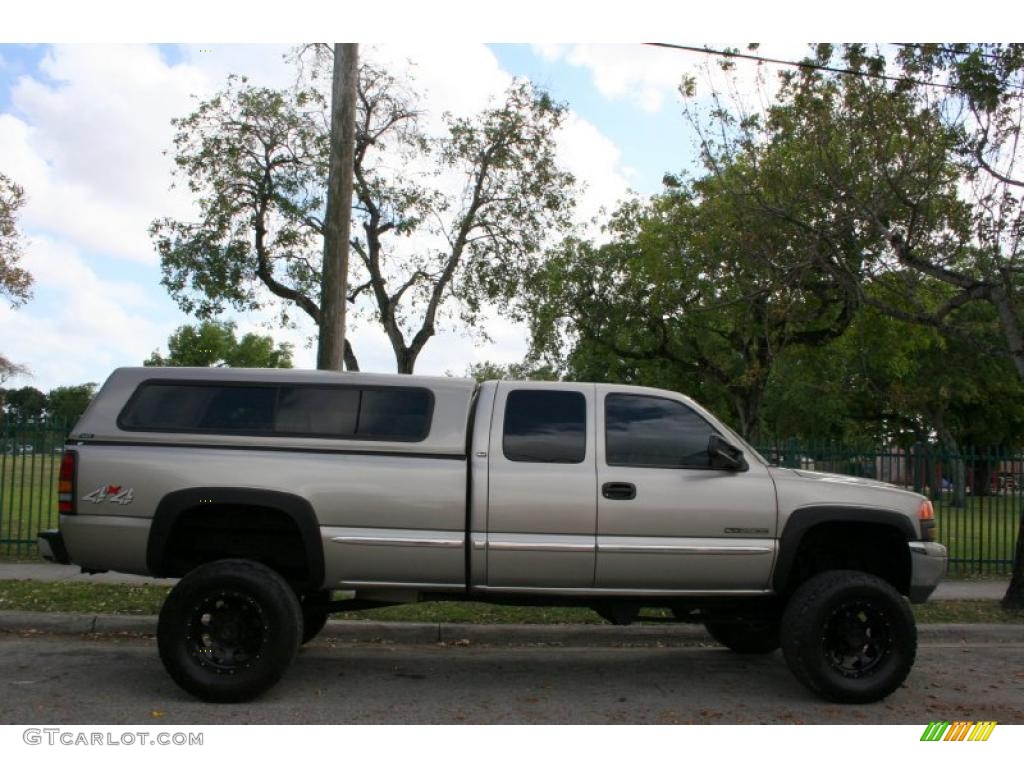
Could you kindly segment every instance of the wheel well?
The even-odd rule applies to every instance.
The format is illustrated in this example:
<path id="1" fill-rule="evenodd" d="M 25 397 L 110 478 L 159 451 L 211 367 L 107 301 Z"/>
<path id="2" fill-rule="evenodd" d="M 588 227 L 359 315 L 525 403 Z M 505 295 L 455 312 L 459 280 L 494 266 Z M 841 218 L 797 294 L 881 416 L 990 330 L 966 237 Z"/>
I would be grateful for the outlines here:
<path id="1" fill-rule="evenodd" d="M 161 574 L 165 576 L 182 576 L 199 565 L 225 558 L 242 558 L 263 563 L 294 583 L 308 584 L 315 580 L 307 557 L 303 537 L 295 520 L 284 512 L 273 508 L 240 504 L 221 503 L 199 505 L 183 509 L 175 518 L 163 548 Z"/>
<path id="2" fill-rule="evenodd" d="M 837 521 L 818 524 L 806 531 L 800 541 L 784 586 L 784 593 L 789 594 L 810 577 L 828 570 L 846 569 L 863 571 L 884 579 L 903 595 L 909 594 L 911 575 L 911 561 L 906 535 L 895 527 L 880 523 L 848 522 Z"/>

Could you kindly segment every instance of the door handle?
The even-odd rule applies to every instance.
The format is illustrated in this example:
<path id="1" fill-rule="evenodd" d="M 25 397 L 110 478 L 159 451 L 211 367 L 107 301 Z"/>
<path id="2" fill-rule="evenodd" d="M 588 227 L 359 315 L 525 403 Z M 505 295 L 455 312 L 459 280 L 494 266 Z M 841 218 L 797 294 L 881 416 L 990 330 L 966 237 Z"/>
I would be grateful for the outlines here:
<path id="1" fill-rule="evenodd" d="M 605 498 L 613 500 L 631 500 L 636 498 L 636 487 L 633 483 L 623 482 L 609 482 L 602 485 L 602 494 Z"/>

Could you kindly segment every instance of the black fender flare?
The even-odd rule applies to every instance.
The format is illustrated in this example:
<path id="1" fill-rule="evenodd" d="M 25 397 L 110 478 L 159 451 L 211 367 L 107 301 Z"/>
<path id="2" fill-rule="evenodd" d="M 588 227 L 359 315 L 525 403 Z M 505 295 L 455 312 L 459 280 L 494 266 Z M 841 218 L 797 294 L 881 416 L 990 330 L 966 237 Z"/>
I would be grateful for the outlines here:
<path id="1" fill-rule="evenodd" d="M 293 494 L 270 490 L 230 487 L 195 487 L 172 492 L 164 496 L 157 506 L 151 523 L 146 554 L 147 569 L 154 576 L 167 576 L 166 549 L 170 536 L 181 513 L 207 503 L 214 503 L 267 508 L 282 512 L 295 523 L 300 533 L 309 570 L 309 582 L 306 586 L 316 589 L 322 585 L 325 575 L 323 547 L 318 520 L 311 504 L 304 498 Z"/>
<path id="2" fill-rule="evenodd" d="M 893 511 L 874 508 L 824 505 L 799 508 L 790 514 L 779 539 L 778 552 L 772 578 L 773 589 L 778 595 L 786 591 L 796 555 L 801 542 L 808 531 L 821 524 L 834 522 L 855 524 L 862 523 L 886 526 L 900 533 L 908 542 L 918 537 L 912 521 L 907 515 Z"/>

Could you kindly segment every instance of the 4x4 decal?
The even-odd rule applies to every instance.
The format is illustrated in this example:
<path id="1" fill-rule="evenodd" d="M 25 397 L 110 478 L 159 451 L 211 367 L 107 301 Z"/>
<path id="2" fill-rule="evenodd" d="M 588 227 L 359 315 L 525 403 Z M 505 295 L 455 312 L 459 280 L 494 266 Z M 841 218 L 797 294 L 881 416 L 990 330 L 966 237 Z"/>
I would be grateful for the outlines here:
<path id="1" fill-rule="evenodd" d="M 98 488 L 92 492 L 82 497 L 83 501 L 88 501 L 95 504 L 99 504 L 105 501 L 122 505 L 126 505 L 134 502 L 134 492 L 132 488 L 124 488 L 119 485 L 106 485 Z"/>

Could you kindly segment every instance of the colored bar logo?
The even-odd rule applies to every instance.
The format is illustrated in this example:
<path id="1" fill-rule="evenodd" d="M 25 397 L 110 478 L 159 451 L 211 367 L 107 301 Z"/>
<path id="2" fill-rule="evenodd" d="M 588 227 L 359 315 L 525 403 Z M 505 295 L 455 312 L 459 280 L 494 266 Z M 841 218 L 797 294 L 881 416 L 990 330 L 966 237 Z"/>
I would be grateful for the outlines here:
<path id="1" fill-rule="evenodd" d="M 956 721 L 951 723 L 947 721 L 931 721 L 921 736 L 921 741 L 987 741 L 992 732 L 997 724 L 996 721 Z"/>

